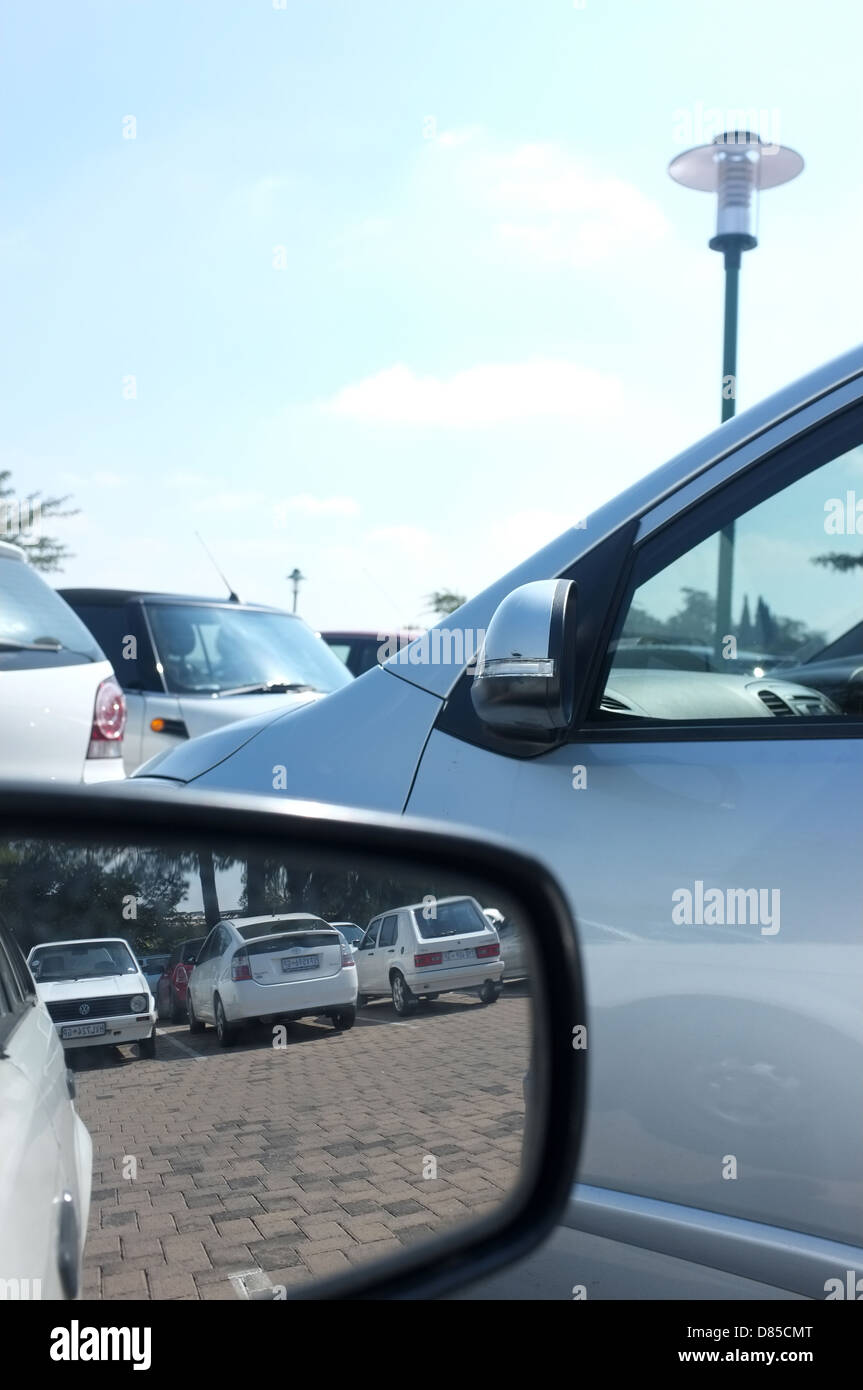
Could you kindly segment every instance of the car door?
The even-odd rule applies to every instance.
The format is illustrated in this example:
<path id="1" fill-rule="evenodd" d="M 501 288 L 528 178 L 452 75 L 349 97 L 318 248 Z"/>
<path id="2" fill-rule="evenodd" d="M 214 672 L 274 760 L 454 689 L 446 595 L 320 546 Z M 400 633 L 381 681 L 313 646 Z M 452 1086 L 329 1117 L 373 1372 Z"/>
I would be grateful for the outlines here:
<path id="1" fill-rule="evenodd" d="M 189 977 L 188 990 L 190 990 L 196 1015 L 201 1019 L 213 1020 L 213 987 L 218 948 L 221 937 L 221 928 L 217 925 L 212 930 L 206 939 L 197 958 L 195 966 Z"/>
<path id="2" fill-rule="evenodd" d="M 358 993 L 363 994 L 372 994 L 380 991 L 379 979 L 380 975 L 377 942 L 383 919 L 377 919 L 370 924 L 355 956 L 358 982 Z"/>
<path id="3" fill-rule="evenodd" d="M 800 686 L 800 662 L 863 619 L 863 467 L 861 414 L 845 412 L 798 436 L 784 423 L 643 515 L 622 562 L 614 536 L 603 582 L 602 545 L 565 575 L 578 584 L 579 705 L 567 740 L 545 752 L 491 740 L 463 698 L 453 697 L 429 740 L 407 809 L 498 829 L 548 861 L 564 882 L 580 924 L 588 986 L 591 1107 L 578 1192 L 566 1220 L 572 1227 L 816 1296 L 838 1261 L 863 1264 L 863 971 L 861 788 L 863 784 L 863 720 L 830 710 L 817 688 Z M 794 682 L 781 678 L 784 662 L 793 663 Z"/>
<path id="4" fill-rule="evenodd" d="M 375 956 L 375 978 L 380 992 L 389 991 L 390 987 L 389 979 L 391 966 L 398 957 L 400 949 L 403 956 L 404 948 L 399 946 L 399 914 L 393 913 L 384 917 L 381 924 Z"/>

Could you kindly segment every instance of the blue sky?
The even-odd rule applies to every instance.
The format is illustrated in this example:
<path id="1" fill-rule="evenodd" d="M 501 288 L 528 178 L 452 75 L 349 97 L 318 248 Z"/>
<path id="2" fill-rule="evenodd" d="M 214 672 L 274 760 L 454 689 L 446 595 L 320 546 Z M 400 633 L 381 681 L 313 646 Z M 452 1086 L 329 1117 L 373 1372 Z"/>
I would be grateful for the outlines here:
<path id="1" fill-rule="evenodd" d="M 739 404 L 742 408 L 860 340 L 863 225 L 859 90 L 863 19 L 852 4 L 728 0 L 720 7 L 680 0 L 460 0 L 426 3 L 361 0 L 107 0 L 76 4 L 8 2 L 0 22 L 2 358 L 0 447 L 18 488 L 72 493 L 82 513 L 62 526 L 76 556 L 55 581 L 220 592 L 193 532 L 199 529 L 243 598 L 287 604 L 295 564 L 307 575 L 299 608 L 314 625 L 381 628 L 422 618 L 423 596 L 437 586 L 475 592 L 595 506 L 714 426 L 719 410 L 722 259 L 708 250 L 715 200 L 676 186 L 665 170 L 712 111 L 763 111 L 762 134 L 800 150 L 808 166 L 797 181 L 761 197 L 759 248 L 743 259 Z"/>

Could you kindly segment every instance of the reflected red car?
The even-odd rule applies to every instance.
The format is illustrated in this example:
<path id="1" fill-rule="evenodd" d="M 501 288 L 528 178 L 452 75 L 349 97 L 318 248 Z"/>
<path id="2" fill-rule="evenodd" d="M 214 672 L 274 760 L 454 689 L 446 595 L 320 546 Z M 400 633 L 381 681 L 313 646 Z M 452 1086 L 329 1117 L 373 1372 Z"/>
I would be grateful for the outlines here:
<path id="1" fill-rule="evenodd" d="M 156 1001 L 158 1016 L 161 1021 L 177 1023 L 186 1022 L 186 994 L 188 983 L 198 952 L 206 938 L 202 937 L 189 940 L 179 944 L 172 951 L 167 964 L 157 984 L 156 993 Z"/>

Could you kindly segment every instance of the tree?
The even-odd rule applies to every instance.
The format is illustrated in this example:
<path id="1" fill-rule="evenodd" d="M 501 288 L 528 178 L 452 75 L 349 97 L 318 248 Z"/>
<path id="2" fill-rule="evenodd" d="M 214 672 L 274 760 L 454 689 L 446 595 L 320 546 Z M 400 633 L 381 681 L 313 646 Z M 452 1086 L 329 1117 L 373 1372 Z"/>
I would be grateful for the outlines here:
<path id="1" fill-rule="evenodd" d="M 77 515 L 80 509 L 64 507 L 71 497 L 44 497 L 40 491 L 32 492 L 22 499 L 18 497 L 11 483 L 11 470 L 0 470 L 0 539 L 16 545 L 24 551 L 34 568 L 46 572 L 55 572 L 62 569 L 64 562 L 74 556 L 68 547 L 56 538 L 43 534 L 40 528 L 47 518 L 57 519 Z"/>
<path id="2" fill-rule="evenodd" d="M 466 602 L 466 596 L 453 591 L 446 590 L 434 591 L 426 596 L 428 607 L 425 611 L 434 613 L 441 616 L 446 616 L 452 613 Z"/>

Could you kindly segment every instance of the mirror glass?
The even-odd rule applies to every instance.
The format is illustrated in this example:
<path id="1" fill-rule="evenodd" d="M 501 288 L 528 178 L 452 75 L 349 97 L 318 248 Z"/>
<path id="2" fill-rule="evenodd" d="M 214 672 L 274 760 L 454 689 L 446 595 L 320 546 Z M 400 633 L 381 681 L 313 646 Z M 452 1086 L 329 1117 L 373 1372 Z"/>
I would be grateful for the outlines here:
<path id="1" fill-rule="evenodd" d="M 77 1082 L 77 1107 L 93 1139 L 93 1191 L 84 1264 L 84 1298 L 270 1299 L 480 1219 L 506 1201 L 520 1178 L 532 1044 L 532 951 L 529 926 L 495 884 L 405 862 L 285 849 L 277 855 L 250 846 L 77 843 L 28 839 L 0 844 L 0 917 L 23 951 Z"/>

